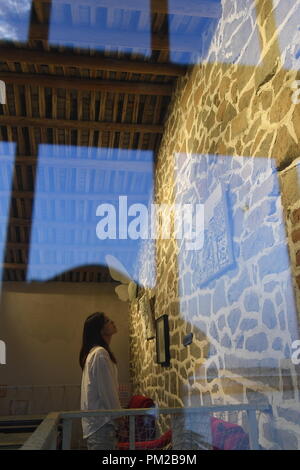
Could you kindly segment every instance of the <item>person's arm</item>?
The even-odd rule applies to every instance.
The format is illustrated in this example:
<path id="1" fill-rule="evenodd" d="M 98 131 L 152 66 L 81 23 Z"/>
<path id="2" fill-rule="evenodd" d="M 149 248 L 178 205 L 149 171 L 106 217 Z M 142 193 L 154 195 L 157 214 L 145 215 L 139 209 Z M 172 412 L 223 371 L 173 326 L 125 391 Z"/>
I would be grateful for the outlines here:
<path id="1" fill-rule="evenodd" d="M 102 398 L 104 409 L 120 409 L 121 407 L 118 391 L 118 386 L 113 367 L 114 367 L 112 363 L 108 353 L 102 350 L 96 353 L 93 366 L 94 372 L 94 378 L 95 378 L 99 395 Z"/>

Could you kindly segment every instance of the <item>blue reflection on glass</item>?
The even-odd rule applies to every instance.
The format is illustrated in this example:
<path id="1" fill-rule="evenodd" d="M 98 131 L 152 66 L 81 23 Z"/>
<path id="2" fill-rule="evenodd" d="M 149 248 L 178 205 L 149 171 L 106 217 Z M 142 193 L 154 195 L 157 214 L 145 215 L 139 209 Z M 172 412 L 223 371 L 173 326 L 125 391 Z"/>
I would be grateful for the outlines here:
<path id="1" fill-rule="evenodd" d="M 0 282 L 1 284 L 2 277 L 4 258 L 4 252 L 6 243 L 7 233 L 7 226 L 9 219 L 9 214 L 11 195 L 13 176 L 14 166 L 16 147 L 16 143 L 1 142 L 0 147 L 0 223 Z"/>
<path id="2" fill-rule="evenodd" d="M 226 5 L 226 9 L 223 15 L 218 33 L 214 39 L 214 32 L 212 27 L 207 29 L 203 37 L 203 53 L 199 61 L 200 63 L 204 59 L 211 63 L 237 64 L 247 66 L 258 66 L 261 56 L 261 45 L 259 37 L 258 29 L 252 26 L 257 23 L 257 13 L 254 0 L 245 0 L 242 2 L 238 2 Z"/>
<path id="3" fill-rule="evenodd" d="M 274 9 L 274 22 L 275 26 L 278 30 L 277 46 L 280 54 L 281 54 L 282 66 L 291 70 L 300 70 L 300 30 L 299 26 L 300 10 L 300 4 L 296 2 L 289 2 L 289 7 L 286 3 L 278 2 Z"/>
<path id="4" fill-rule="evenodd" d="M 245 393 L 243 387 L 230 385 L 230 397 L 235 403 L 255 402 L 282 406 L 286 399 L 296 398 L 297 387 L 293 382 L 295 373 L 292 353 L 299 357 L 299 343 L 298 317 L 285 226 L 285 217 L 282 210 L 280 185 L 275 161 L 267 158 L 176 154 L 175 159 L 176 204 L 204 204 L 204 245 L 198 250 L 186 250 L 186 240 L 178 239 L 178 258 L 180 314 L 189 331 L 193 332 L 202 347 L 199 369 L 190 378 L 190 383 L 208 384 L 206 390 L 211 391 L 211 384 L 224 384 L 224 395 L 227 380 L 234 376 L 253 384 Z M 199 397 L 193 386 L 186 385 L 181 395 L 183 402 L 190 406 L 194 399 L 195 406 L 199 405 Z M 272 446 L 282 446 L 279 433 L 274 432 L 270 440 Z M 279 425 L 270 414 L 265 417 L 270 428 L 275 428 Z M 191 429 L 186 415 L 180 424 L 180 430 Z M 283 394 L 278 385 L 281 379 L 284 384 Z M 219 397 L 217 388 L 215 405 Z"/>
<path id="5" fill-rule="evenodd" d="M 28 32 L 30 19 L 31 9 L 31 0 L 7 0 L 0 3 L 0 40 L 8 40 L 24 42 L 28 40 Z"/>
<path id="6" fill-rule="evenodd" d="M 149 0 L 141 0 L 142 5 L 141 11 L 127 10 L 120 5 L 119 9 L 98 7 L 96 1 L 87 5 L 80 5 L 64 4 L 60 1 L 52 0 L 51 17 L 49 33 L 49 43 L 56 45 L 61 45 L 69 47 L 73 47 L 88 48 L 99 51 L 107 50 L 112 51 L 117 51 L 125 53 L 134 52 L 146 57 L 151 54 L 151 31 L 150 8 Z"/>
<path id="7" fill-rule="evenodd" d="M 251 358 L 251 353 L 261 353 L 262 357 L 281 357 L 286 346 L 291 349 L 292 341 L 297 340 L 297 313 L 292 284 L 292 276 L 285 229 L 285 220 L 282 210 L 279 184 L 275 161 L 265 158 L 254 158 L 206 155 L 194 155 L 189 159 L 184 155 L 179 154 L 176 158 L 176 204 L 204 204 L 204 243 L 200 249 L 186 250 L 186 240 L 178 240 L 179 253 L 178 260 L 178 268 L 180 273 L 179 294 L 181 301 L 181 312 L 186 320 L 199 317 L 202 321 L 206 318 L 210 325 L 207 329 L 213 347 L 211 355 L 216 355 L 219 347 L 232 353 L 244 349 Z M 224 313 L 227 318 L 231 334 L 219 334 Z M 280 302 L 285 321 L 278 322 L 278 306 Z M 272 342 L 266 332 L 269 331 L 272 338 L 282 338 Z M 274 284 L 270 293 L 270 281 Z M 288 325 L 288 330 L 283 325 Z M 257 317 L 259 311 L 259 322 Z"/>
<path id="8" fill-rule="evenodd" d="M 194 2 L 191 7 L 187 3 L 183 3 L 179 11 L 178 9 L 178 2 L 173 0 L 169 0 L 168 4 L 170 13 L 169 18 L 169 34 L 170 60 L 175 63 L 182 64 L 192 64 L 203 61 L 206 57 L 210 48 L 217 27 L 222 15 L 222 7 L 221 2 L 217 0 L 213 0 L 203 3 L 199 2 L 197 7 Z M 177 13 L 179 14 L 172 14 L 172 12 Z"/>
<path id="9" fill-rule="evenodd" d="M 47 280 L 80 266 L 95 265 L 106 265 L 106 255 L 112 255 L 122 264 L 131 277 L 137 281 L 135 277 L 136 265 L 141 238 L 141 224 L 135 224 L 140 213 L 134 210 L 133 204 L 142 204 L 147 206 L 152 195 L 153 177 L 152 151 L 129 150 L 51 145 L 40 145 L 39 150 L 29 262 L 28 280 Z"/>

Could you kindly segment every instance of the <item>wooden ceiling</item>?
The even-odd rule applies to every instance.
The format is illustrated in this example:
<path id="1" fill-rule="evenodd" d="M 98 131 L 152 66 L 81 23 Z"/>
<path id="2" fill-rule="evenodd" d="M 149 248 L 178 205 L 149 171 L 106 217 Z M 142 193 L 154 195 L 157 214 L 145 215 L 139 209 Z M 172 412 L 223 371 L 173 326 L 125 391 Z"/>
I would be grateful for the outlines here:
<path id="1" fill-rule="evenodd" d="M 16 152 L 8 227 L 3 223 L 6 214 L 0 213 L 1 234 L 4 253 L 3 281 L 24 281 L 28 279 L 30 257 L 42 279 L 81 282 L 103 282 L 112 281 L 107 268 L 96 264 L 98 250 L 102 248 L 94 241 L 87 242 L 96 231 L 87 215 L 68 222 L 68 205 L 73 200 L 76 207 L 88 207 L 93 211 L 100 194 L 108 200 L 116 198 L 118 194 L 127 194 L 136 201 L 147 201 L 152 165 L 159 147 L 170 100 L 177 78 L 186 72 L 186 64 L 191 63 L 193 54 L 201 49 L 201 34 L 211 23 L 217 21 L 221 14 L 219 1 L 185 0 L 153 0 L 149 2 L 139 0 L 34 0 L 31 6 L 27 28 L 21 18 L 13 23 L 16 31 L 27 31 L 26 41 L 15 38 L 0 38 L 0 79 L 6 83 L 6 104 L 0 106 L 0 141 L 16 143 Z M 120 245 L 124 262 L 132 256 L 131 251 Z M 39 217 L 36 209 L 39 199 L 44 208 Z M 68 240 L 67 234 L 74 229 L 75 233 L 73 241 Z M 0 188 L 0 198 L 5 196 L 4 188 Z M 3 164 L 5 157 L 3 150 L 0 154 Z M 71 255 L 66 262 L 66 249 Z M 42 160 L 42 171 L 37 169 Z M 50 155 L 44 155 L 47 148 Z"/>

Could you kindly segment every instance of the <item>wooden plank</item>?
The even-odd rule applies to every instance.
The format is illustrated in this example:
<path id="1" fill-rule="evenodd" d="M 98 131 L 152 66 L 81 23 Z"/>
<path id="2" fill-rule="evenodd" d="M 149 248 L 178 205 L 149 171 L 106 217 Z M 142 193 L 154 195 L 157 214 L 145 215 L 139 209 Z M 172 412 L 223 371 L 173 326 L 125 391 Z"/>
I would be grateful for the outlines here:
<path id="1" fill-rule="evenodd" d="M 102 70 L 120 72 L 125 72 L 171 76 L 177 77 L 185 75 L 187 68 L 184 66 L 162 63 L 149 63 L 141 61 L 137 61 L 110 59 L 105 57 L 70 54 L 32 50 L 7 48 L 0 47 L 0 61 L 28 63 L 44 65 L 53 65 L 67 67 L 75 67 L 84 68 L 92 70 Z"/>
<path id="2" fill-rule="evenodd" d="M 140 132 L 162 134 L 163 132 L 163 125 L 135 124 L 121 123 L 111 122 L 81 121 L 57 119 L 51 119 L 29 118 L 25 116 L 12 116 L 0 115 L 0 125 L 15 127 L 31 127 L 61 129 L 92 129 L 101 131 L 114 132 L 114 131 L 121 132 Z"/>
<path id="3" fill-rule="evenodd" d="M 156 13 L 178 15 L 182 15 L 212 18 L 220 18 L 222 11 L 221 3 L 217 1 L 197 0 L 185 0 L 184 2 L 181 0 L 173 0 L 167 5 L 159 0 L 152 0 L 152 11 Z M 55 0 L 55 4 L 82 4 L 100 8 L 118 9 L 149 12 L 149 2 L 141 0 L 126 0 L 126 2 L 120 2 L 120 0 L 83 0 L 59 0 Z M 44 3 L 48 3 L 52 0 L 43 0 Z"/>

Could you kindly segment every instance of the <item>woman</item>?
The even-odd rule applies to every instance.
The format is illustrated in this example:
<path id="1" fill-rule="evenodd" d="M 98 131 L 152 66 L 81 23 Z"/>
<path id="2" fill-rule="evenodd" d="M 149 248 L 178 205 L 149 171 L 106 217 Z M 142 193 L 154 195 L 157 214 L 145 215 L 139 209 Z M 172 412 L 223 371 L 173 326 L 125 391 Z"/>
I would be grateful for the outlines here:
<path id="1" fill-rule="evenodd" d="M 81 410 L 114 409 L 121 409 L 118 393 L 118 384 L 116 360 L 109 346 L 111 341 L 112 335 L 116 333 L 117 329 L 114 322 L 103 313 L 96 312 L 87 318 L 84 325 L 82 345 L 79 358 L 80 365 L 83 370 L 81 388 Z M 111 417 L 101 416 L 90 417 L 82 418 L 83 438 L 87 440 L 87 446 L 89 450 L 111 450 L 116 448 L 117 441 L 116 436 L 117 424 L 118 420 L 113 420 Z"/>

